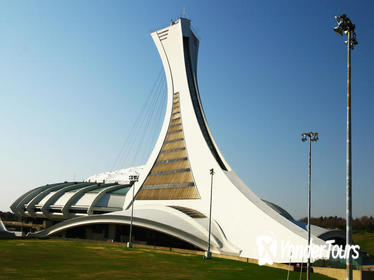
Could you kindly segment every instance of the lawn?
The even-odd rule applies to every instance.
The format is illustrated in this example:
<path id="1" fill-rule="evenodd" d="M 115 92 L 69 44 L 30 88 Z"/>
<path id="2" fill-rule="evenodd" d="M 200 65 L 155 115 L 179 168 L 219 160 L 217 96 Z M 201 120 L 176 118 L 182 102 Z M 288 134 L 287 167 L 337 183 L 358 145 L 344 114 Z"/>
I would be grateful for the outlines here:
<path id="1" fill-rule="evenodd" d="M 245 279 L 249 280 L 270 279 L 287 279 L 287 271 L 229 260 L 214 258 L 210 260 L 204 260 L 200 255 L 180 254 L 172 253 L 165 251 L 159 251 L 141 248 L 128 249 L 122 245 L 109 243 L 84 241 L 80 240 L 73 241 L 69 240 L 55 240 L 0 240 L 1 263 L 0 270 L 0 279 L 112 279 L 134 279 L 138 280 L 149 279 L 197 279 L 201 280 L 208 279 Z M 290 272 L 290 279 L 299 279 L 299 272 Z M 312 279 L 332 279 L 321 275 L 315 274 Z M 305 279 L 305 272 L 302 278 Z"/>
<path id="2" fill-rule="evenodd" d="M 367 252 L 368 253 L 373 256 L 374 256 L 374 233 L 364 232 L 358 232 L 353 234 L 353 239 L 356 244 L 360 245 L 360 249 Z"/>

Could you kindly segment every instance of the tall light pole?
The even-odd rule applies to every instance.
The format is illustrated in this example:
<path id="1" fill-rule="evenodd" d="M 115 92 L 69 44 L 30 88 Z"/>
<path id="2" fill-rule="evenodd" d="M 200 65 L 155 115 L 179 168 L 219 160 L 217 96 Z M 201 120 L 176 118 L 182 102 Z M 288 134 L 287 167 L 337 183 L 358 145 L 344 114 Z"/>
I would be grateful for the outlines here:
<path id="1" fill-rule="evenodd" d="M 209 225 L 208 242 L 208 248 L 206 253 L 205 254 L 205 258 L 207 259 L 211 259 L 210 243 L 211 241 L 211 222 L 212 204 L 212 199 L 213 181 L 214 169 L 212 169 L 214 168 L 210 169 L 211 181 L 210 199 L 210 206 L 209 221 Z"/>
<path id="2" fill-rule="evenodd" d="M 132 248 L 132 237 L 133 219 L 133 214 L 134 202 L 135 184 L 138 180 L 138 176 L 136 175 L 130 175 L 129 178 L 130 182 L 132 182 L 132 199 L 131 212 L 130 229 L 129 236 L 129 240 L 127 244 L 128 249 L 129 248 Z"/>
<path id="3" fill-rule="evenodd" d="M 350 248 L 348 246 L 352 244 L 352 174 L 351 151 L 351 49 L 354 49 L 354 46 L 358 44 L 356 39 L 355 26 L 345 14 L 338 17 L 336 15 L 335 18 L 338 24 L 334 29 L 334 30 L 338 35 L 343 36 L 343 32 L 347 35 L 347 39 L 345 42 L 347 45 L 347 128 L 346 151 L 346 248 Z M 346 279 L 351 280 L 352 278 L 352 259 L 350 250 L 348 250 L 348 255 L 346 258 Z"/>
<path id="4" fill-rule="evenodd" d="M 314 132 L 306 132 L 308 133 L 303 133 L 301 134 L 303 143 L 309 139 L 309 147 L 308 168 L 308 223 L 307 227 L 308 237 L 308 250 L 307 269 L 307 280 L 310 280 L 310 257 L 311 251 L 310 244 L 311 232 L 310 228 L 311 210 L 311 142 L 314 142 L 318 140 L 318 133 Z"/>

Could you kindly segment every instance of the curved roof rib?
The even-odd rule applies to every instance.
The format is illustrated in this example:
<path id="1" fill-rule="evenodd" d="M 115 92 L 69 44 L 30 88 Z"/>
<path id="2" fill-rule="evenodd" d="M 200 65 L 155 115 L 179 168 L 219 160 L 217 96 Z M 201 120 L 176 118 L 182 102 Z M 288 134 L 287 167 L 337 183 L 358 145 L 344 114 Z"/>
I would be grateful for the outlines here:
<path id="1" fill-rule="evenodd" d="M 89 215 L 92 215 L 95 207 L 102 197 L 107 193 L 111 191 L 114 191 L 123 188 L 127 185 L 113 185 L 115 186 L 110 186 L 100 191 L 96 196 L 92 202 L 90 206 L 87 211 L 88 216 Z M 130 187 L 130 185 L 127 186 Z"/>
<path id="2" fill-rule="evenodd" d="M 76 208 L 83 214 L 90 215 L 94 213 L 95 207 L 102 208 L 102 212 L 110 212 L 122 210 L 123 202 L 127 192 L 111 193 L 121 189 L 126 188 L 130 188 L 131 184 L 105 183 L 89 182 L 67 182 L 48 185 L 36 188 L 19 197 L 11 206 L 12 211 L 18 215 L 25 216 L 48 218 L 66 219 L 71 218 L 73 213 L 69 213 L 71 208 Z M 108 202 L 111 201 L 106 207 L 102 207 L 101 200 L 108 196 Z M 75 206 L 74 204 L 80 200 L 82 197 L 85 205 Z M 98 190 L 96 195 L 95 190 Z M 87 194 L 86 198 L 83 197 Z"/>
<path id="3" fill-rule="evenodd" d="M 76 183 L 72 185 L 67 186 L 62 188 L 57 191 L 50 197 L 48 199 L 43 205 L 41 208 L 42 213 L 47 217 L 52 217 L 52 216 L 49 212 L 49 210 L 50 206 L 54 203 L 65 193 L 72 190 L 78 189 L 91 184 L 92 183 L 83 182 L 85 183 Z"/>
<path id="4" fill-rule="evenodd" d="M 27 204 L 26 209 L 29 215 L 35 217 L 35 208 L 36 204 L 40 202 L 43 198 L 51 192 L 72 184 L 75 184 L 73 183 L 66 183 L 68 182 L 64 183 L 49 187 L 43 190 L 31 199 L 29 203 Z"/>
<path id="5" fill-rule="evenodd" d="M 115 185 L 119 185 L 115 183 L 104 184 L 102 183 L 97 183 L 93 185 L 90 185 L 81 189 L 78 191 L 66 202 L 61 211 L 63 213 L 63 217 L 65 218 L 69 218 L 70 213 L 69 211 L 71 206 L 76 202 L 77 202 L 80 197 L 82 197 L 82 195 L 99 187 L 109 187 Z"/>
<path id="6" fill-rule="evenodd" d="M 61 184 L 63 183 L 56 183 L 54 184 L 48 184 L 41 187 L 38 187 L 27 192 L 18 198 L 10 207 L 12 211 L 16 214 L 22 215 L 24 212 L 25 204 L 26 204 L 37 194 L 48 188 Z"/>

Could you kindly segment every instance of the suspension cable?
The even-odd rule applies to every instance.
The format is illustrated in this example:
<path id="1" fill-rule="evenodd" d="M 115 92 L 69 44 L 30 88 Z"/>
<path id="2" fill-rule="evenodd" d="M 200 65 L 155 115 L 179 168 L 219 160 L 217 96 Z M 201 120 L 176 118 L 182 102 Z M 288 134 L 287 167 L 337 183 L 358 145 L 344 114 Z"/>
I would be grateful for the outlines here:
<path id="1" fill-rule="evenodd" d="M 154 142 L 155 129 L 159 129 L 162 119 L 161 115 L 164 110 L 166 99 L 164 98 L 166 86 L 165 76 L 162 74 L 164 69 L 161 69 L 153 85 L 151 90 L 146 99 L 136 119 L 128 133 L 114 162 L 112 167 L 112 171 L 121 166 L 125 166 L 126 162 L 128 166 L 138 164 L 138 160 L 145 160 L 144 155 L 148 152 L 150 142 Z"/>

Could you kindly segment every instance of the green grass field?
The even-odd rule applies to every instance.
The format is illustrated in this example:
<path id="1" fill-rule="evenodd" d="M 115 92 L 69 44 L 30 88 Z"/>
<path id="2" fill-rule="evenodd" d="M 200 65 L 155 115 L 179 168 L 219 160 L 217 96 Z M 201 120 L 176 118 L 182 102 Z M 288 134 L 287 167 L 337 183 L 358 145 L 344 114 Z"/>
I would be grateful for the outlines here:
<path id="1" fill-rule="evenodd" d="M 200 255 L 180 254 L 141 248 L 126 249 L 123 245 L 99 242 L 60 240 L 0 240 L 1 263 L 0 270 L 0 279 L 112 279 L 135 279 L 139 280 L 148 279 L 196 279 L 200 280 L 207 279 L 245 279 L 249 280 L 276 279 L 287 279 L 287 271 L 229 260 L 214 258 L 210 260 L 204 260 Z M 299 272 L 290 272 L 290 279 L 299 279 Z M 332 279 L 321 275 L 314 274 L 312 279 Z"/>
<path id="2" fill-rule="evenodd" d="M 360 245 L 361 250 L 365 251 L 371 255 L 374 256 L 374 233 L 364 232 L 358 232 L 353 234 L 353 239 L 356 244 Z"/>

